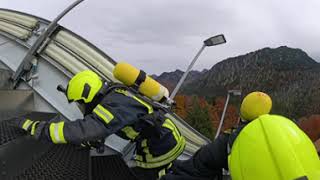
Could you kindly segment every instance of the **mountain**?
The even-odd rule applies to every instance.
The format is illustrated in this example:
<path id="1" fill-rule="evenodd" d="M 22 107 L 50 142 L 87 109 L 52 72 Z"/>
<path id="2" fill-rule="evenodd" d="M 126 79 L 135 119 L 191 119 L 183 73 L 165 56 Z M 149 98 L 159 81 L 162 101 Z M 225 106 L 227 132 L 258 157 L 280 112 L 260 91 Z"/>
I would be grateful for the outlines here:
<path id="1" fill-rule="evenodd" d="M 226 59 L 216 64 L 209 70 L 199 73 L 186 81 L 181 90 L 181 93 L 187 95 L 200 95 L 208 98 L 225 97 L 228 90 L 235 89 L 241 89 L 243 96 L 252 91 L 262 91 L 267 93 L 273 98 L 273 113 L 281 114 L 294 119 L 313 114 L 320 114 L 320 65 L 303 51 L 299 49 L 290 48 L 285 46 L 282 46 L 274 49 L 270 48 L 265 48 L 243 55 Z M 170 84 L 169 88 L 174 87 L 182 72 L 178 70 L 170 73 L 164 73 L 155 79 L 165 84 Z"/>
<path id="2" fill-rule="evenodd" d="M 162 84 L 168 88 L 171 93 L 172 91 L 183 75 L 184 71 L 178 70 L 176 70 L 172 72 L 165 72 L 158 76 L 154 75 L 152 75 L 152 77 Z M 200 72 L 198 71 L 190 71 L 184 83 L 184 85 L 185 85 L 194 80 L 198 79 L 205 74 L 209 70 L 205 69 L 204 70 Z"/>

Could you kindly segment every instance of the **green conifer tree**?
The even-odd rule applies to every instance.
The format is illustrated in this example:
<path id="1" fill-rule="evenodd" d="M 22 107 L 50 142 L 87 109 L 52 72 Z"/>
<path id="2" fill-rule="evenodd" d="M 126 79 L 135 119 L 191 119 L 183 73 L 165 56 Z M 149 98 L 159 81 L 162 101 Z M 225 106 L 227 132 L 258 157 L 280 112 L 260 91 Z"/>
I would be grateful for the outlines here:
<path id="1" fill-rule="evenodd" d="M 209 117 L 209 111 L 207 106 L 202 108 L 199 103 L 199 99 L 195 97 L 193 100 L 193 104 L 192 108 L 188 111 L 186 119 L 189 124 L 198 131 L 207 137 L 213 140 L 214 135 L 214 131 L 212 123 Z"/>

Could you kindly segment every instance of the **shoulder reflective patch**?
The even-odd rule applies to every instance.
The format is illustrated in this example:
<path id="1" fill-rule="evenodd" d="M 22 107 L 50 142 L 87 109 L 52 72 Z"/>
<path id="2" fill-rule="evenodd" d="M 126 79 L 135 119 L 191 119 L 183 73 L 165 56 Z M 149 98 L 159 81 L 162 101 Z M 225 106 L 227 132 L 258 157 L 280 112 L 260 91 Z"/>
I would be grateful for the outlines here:
<path id="1" fill-rule="evenodd" d="M 109 124 L 110 122 L 114 117 L 112 113 L 106 109 L 101 105 L 99 105 L 101 104 L 97 105 L 95 109 L 93 111 L 96 115 L 102 119 L 106 124 Z"/>
<path id="2" fill-rule="evenodd" d="M 151 114 L 153 112 L 153 108 L 148 104 L 137 97 L 135 96 L 133 96 L 134 99 L 143 105 L 148 109 L 148 113 Z"/>
<path id="3" fill-rule="evenodd" d="M 133 94 L 126 90 L 120 89 L 118 89 L 114 90 L 118 93 L 120 93 L 124 95 L 132 98 L 139 102 L 139 103 L 143 105 L 148 109 L 148 113 L 150 114 L 154 111 L 153 110 L 152 106 L 138 98 L 139 97 L 134 96 Z"/>
<path id="4" fill-rule="evenodd" d="M 30 126 L 30 125 L 34 122 L 28 119 L 25 119 L 27 120 L 23 123 L 22 128 L 27 131 Z"/>
<path id="5" fill-rule="evenodd" d="M 51 139 L 53 143 L 58 144 L 67 143 L 64 136 L 63 130 L 64 124 L 66 122 L 61 121 L 63 122 L 55 123 L 51 123 L 49 129 Z"/>

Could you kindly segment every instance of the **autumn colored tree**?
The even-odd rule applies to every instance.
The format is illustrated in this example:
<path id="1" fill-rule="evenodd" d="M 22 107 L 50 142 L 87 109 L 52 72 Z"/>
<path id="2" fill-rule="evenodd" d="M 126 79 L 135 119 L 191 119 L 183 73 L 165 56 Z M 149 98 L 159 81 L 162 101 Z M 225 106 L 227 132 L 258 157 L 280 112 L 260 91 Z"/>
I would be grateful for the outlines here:
<path id="1" fill-rule="evenodd" d="M 195 96 L 177 95 L 175 98 L 176 106 L 175 104 L 174 112 L 184 119 L 192 126 L 201 133 L 205 134 L 208 137 L 213 137 L 214 132 L 218 127 L 221 117 L 226 99 L 221 97 L 215 97 L 213 101 L 209 104 L 207 100 L 203 97 Z M 239 116 L 238 115 L 238 107 L 229 102 L 223 126 L 222 127 L 222 131 L 229 129 L 233 127 L 237 124 Z"/>
<path id="2" fill-rule="evenodd" d="M 224 98 L 219 97 L 215 99 L 214 104 L 213 106 L 210 106 L 209 112 L 211 120 L 215 129 L 217 128 L 220 122 L 221 118 L 225 103 L 225 98 Z M 222 131 L 229 129 L 233 127 L 237 124 L 239 116 L 238 115 L 238 108 L 232 104 L 230 103 L 229 102 L 226 113 L 224 121 L 222 128 Z"/>
<path id="3" fill-rule="evenodd" d="M 178 114 L 181 118 L 185 119 L 187 116 L 187 107 L 188 109 L 187 105 L 188 107 L 186 100 L 186 96 L 184 95 L 177 95 L 174 100 L 175 100 L 176 103 L 175 108 L 175 110 L 174 108 L 176 114 Z"/>
<path id="4" fill-rule="evenodd" d="M 301 129 L 310 137 L 310 139 L 314 142 L 320 138 L 320 115 L 312 115 L 307 118 L 301 118 L 298 124 Z"/>
<path id="5" fill-rule="evenodd" d="M 187 121 L 191 126 L 210 139 L 213 139 L 215 130 L 214 129 L 212 123 L 211 119 L 210 121 L 208 106 L 203 100 L 196 97 L 194 97 L 193 100 L 193 105 L 191 109 L 187 112 L 187 116 L 186 119 Z"/>

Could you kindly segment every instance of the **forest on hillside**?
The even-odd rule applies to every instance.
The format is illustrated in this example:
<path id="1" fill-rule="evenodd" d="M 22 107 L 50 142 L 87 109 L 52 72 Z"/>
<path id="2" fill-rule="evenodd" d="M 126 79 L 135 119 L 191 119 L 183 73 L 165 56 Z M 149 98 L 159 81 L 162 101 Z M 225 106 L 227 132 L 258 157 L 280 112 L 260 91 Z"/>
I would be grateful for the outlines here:
<path id="1" fill-rule="evenodd" d="M 187 79 L 184 83 L 179 94 L 175 99 L 177 104 L 175 110 L 175 112 L 186 120 L 189 124 L 209 138 L 213 137 L 220 121 L 228 90 L 240 90 L 242 93 L 241 97 L 231 97 L 222 129 L 223 131 L 236 125 L 238 120 L 239 114 L 238 110 L 240 105 L 241 99 L 247 94 L 253 91 L 261 91 L 270 95 L 273 101 L 272 114 L 277 114 L 282 115 L 296 122 L 309 136 L 314 141 L 320 138 L 320 82 L 319 78 L 320 74 L 320 63 L 309 57 L 307 53 L 300 49 L 283 46 L 276 48 L 264 48 L 259 50 L 235 57 L 228 58 L 214 65 L 209 70 L 197 71 L 191 71 Z M 172 90 L 182 76 L 183 71 L 178 70 L 171 72 L 167 72 L 155 77 L 155 79 L 167 87 Z"/>

